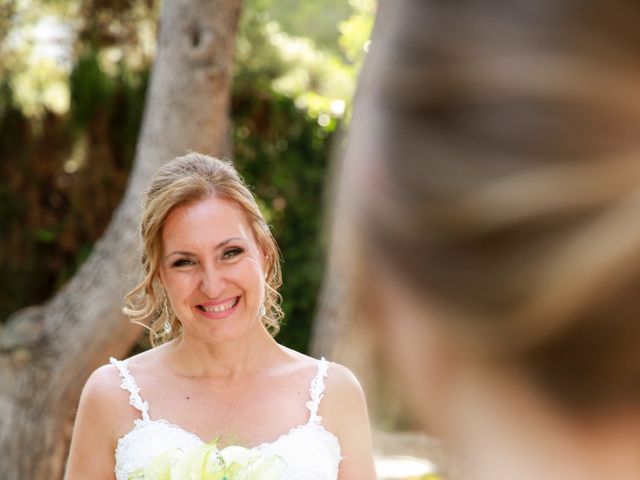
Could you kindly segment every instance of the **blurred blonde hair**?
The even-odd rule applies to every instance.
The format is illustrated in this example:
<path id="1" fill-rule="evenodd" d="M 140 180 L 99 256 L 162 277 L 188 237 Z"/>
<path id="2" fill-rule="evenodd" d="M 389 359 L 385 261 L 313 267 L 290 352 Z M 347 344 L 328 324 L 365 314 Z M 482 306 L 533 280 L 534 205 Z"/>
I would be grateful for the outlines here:
<path id="1" fill-rule="evenodd" d="M 282 283 L 279 251 L 274 238 L 253 196 L 231 162 L 193 152 L 169 161 L 159 169 L 152 180 L 147 191 L 140 225 L 143 277 L 136 287 L 126 294 L 124 312 L 132 321 L 148 328 L 150 341 L 153 346 L 166 342 L 180 335 L 181 331 L 178 319 L 164 307 L 164 294 L 157 280 L 159 264 L 162 252 L 162 233 L 164 222 L 171 211 L 178 206 L 204 199 L 212 195 L 235 202 L 244 212 L 259 247 L 266 257 L 266 271 L 265 314 L 261 320 L 273 336 L 277 333 L 284 314 L 280 306 L 281 297 L 278 290 Z M 172 332 L 165 334 L 163 326 L 166 319 L 171 322 Z M 151 318 L 150 325 L 145 324 Z"/>
<path id="2" fill-rule="evenodd" d="M 598 409 L 620 404 L 640 405 L 640 136 L 640 3 L 631 0 L 570 2 L 561 0 L 521 2 L 405 0 L 385 3 L 393 15 L 381 17 L 361 82 L 362 103 L 356 106 L 352 133 L 356 146 L 350 148 L 368 161 L 368 187 L 375 186 L 377 195 L 361 194 L 354 219 L 364 249 L 395 271 L 420 300 L 438 303 L 454 314 L 446 319 L 451 331 L 479 346 L 485 354 L 523 369 L 551 396 L 570 408 Z"/>

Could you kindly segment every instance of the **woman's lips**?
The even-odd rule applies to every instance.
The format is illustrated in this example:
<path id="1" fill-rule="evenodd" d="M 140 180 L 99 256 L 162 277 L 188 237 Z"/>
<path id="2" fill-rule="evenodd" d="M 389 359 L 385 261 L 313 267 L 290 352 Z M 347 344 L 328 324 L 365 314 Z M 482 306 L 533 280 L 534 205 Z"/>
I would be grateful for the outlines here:
<path id="1" fill-rule="evenodd" d="M 239 304 L 240 296 L 217 302 L 206 302 L 196 306 L 196 307 L 201 314 L 209 318 L 216 318 L 214 319 L 226 318 L 234 312 Z"/>

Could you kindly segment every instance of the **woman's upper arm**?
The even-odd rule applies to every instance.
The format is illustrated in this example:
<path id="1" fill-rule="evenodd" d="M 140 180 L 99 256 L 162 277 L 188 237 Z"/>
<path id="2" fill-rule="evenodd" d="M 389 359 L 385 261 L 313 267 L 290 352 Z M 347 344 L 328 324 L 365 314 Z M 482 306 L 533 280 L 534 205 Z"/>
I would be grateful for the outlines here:
<path id="1" fill-rule="evenodd" d="M 340 441 L 342 458 L 339 473 L 339 480 L 376 480 L 373 456 L 370 425 L 364 393 L 354 374 L 347 368 L 337 364 L 331 364 L 326 381 L 325 395 L 320 408 L 323 421 L 326 427 L 337 435 Z"/>
<path id="2" fill-rule="evenodd" d="M 122 400 L 122 392 L 119 387 L 120 381 L 116 369 L 109 364 L 98 369 L 89 377 L 82 391 L 76 416 L 64 480 L 82 480 L 90 478 L 97 480 L 113 480 L 115 476 L 114 471 L 114 453 L 116 434 L 116 424 L 118 405 Z"/>

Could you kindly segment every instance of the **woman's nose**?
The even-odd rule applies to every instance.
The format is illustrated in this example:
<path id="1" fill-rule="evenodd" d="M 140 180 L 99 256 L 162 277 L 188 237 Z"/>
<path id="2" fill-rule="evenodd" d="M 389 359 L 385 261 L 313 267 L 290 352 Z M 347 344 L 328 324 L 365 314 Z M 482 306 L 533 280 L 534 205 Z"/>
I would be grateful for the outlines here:
<path id="1" fill-rule="evenodd" d="M 226 282 L 222 271 L 212 266 L 203 268 L 200 286 L 201 291 L 209 298 L 213 299 L 218 297 L 223 293 L 226 286 Z"/>

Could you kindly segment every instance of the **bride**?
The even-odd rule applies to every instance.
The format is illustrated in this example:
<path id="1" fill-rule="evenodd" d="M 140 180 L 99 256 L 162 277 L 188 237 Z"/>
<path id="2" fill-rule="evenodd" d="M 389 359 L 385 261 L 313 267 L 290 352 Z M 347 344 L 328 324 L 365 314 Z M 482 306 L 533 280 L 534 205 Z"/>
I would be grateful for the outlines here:
<path id="1" fill-rule="evenodd" d="M 80 400 L 72 438 L 65 479 L 123 480 L 170 449 L 188 450 L 216 439 L 219 446 L 238 445 L 285 459 L 281 479 L 375 479 L 365 398 L 355 376 L 343 366 L 312 358 L 277 344 L 273 337 L 281 314 L 277 289 L 281 282 L 278 248 L 248 188 L 230 163 L 193 152 L 165 164 L 157 173 L 148 190 L 141 223 L 144 279 L 126 298 L 125 312 L 135 321 L 152 316 L 151 339 L 155 348 L 122 361 L 111 358 L 111 363 L 96 370 L 87 381 Z"/>

